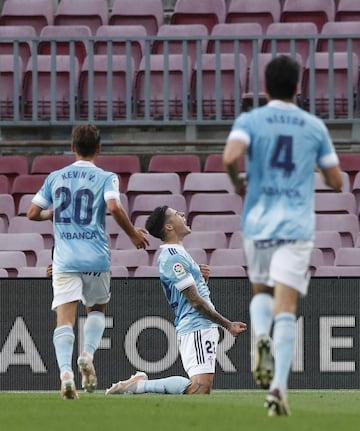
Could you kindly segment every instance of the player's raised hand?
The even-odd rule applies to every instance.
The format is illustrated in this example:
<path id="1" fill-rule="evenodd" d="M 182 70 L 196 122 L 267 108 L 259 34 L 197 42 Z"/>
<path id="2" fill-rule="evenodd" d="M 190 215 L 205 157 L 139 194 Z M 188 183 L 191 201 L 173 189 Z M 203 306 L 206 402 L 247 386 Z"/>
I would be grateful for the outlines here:
<path id="1" fill-rule="evenodd" d="M 142 228 L 135 228 L 136 235 L 132 236 L 131 239 L 131 240 L 138 250 L 139 249 L 143 248 L 144 250 L 149 244 L 149 242 L 145 235 L 149 234 L 148 233 L 148 231 L 146 229 Z"/>

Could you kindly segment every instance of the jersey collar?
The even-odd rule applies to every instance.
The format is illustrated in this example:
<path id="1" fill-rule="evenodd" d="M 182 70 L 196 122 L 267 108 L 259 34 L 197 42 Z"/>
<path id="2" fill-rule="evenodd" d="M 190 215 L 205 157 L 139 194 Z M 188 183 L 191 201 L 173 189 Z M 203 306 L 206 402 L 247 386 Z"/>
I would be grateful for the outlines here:
<path id="1" fill-rule="evenodd" d="M 291 102 L 286 102 L 279 100 L 270 100 L 272 101 L 268 102 L 268 106 L 280 109 L 290 110 L 297 109 L 299 108 L 293 103 Z"/>
<path id="2" fill-rule="evenodd" d="M 81 167 L 93 167 L 95 166 L 92 162 L 83 160 L 78 160 L 73 163 L 73 165 Z"/>
<path id="3" fill-rule="evenodd" d="M 180 250 L 185 250 L 183 245 L 176 243 L 172 244 L 166 243 L 167 244 L 162 244 L 161 243 L 160 248 L 164 249 L 171 248 L 176 248 Z"/>

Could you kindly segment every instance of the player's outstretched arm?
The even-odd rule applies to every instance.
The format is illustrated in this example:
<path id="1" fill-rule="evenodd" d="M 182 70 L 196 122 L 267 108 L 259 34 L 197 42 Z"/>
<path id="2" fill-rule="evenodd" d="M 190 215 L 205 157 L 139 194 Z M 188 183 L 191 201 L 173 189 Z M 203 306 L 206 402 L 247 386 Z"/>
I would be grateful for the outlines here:
<path id="1" fill-rule="evenodd" d="M 27 212 L 27 217 L 31 220 L 35 221 L 39 221 L 52 220 L 53 218 L 53 210 L 45 210 L 37 205 L 33 203 L 31 203 Z"/>
<path id="2" fill-rule="evenodd" d="M 230 321 L 219 313 L 206 301 L 199 295 L 197 288 L 194 284 L 186 289 L 182 292 L 193 308 L 197 310 L 203 316 L 226 329 L 235 337 L 247 329 L 247 325 L 242 322 L 232 322 Z"/>

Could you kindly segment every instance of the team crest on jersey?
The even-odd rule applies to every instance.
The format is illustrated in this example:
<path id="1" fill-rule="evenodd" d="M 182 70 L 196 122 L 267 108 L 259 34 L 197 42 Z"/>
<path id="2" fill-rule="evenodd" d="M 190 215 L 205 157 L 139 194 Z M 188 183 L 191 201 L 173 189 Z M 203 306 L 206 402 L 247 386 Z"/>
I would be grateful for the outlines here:
<path id="1" fill-rule="evenodd" d="M 173 266 L 173 270 L 176 277 L 178 278 L 182 277 L 185 273 L 185 270 L 182 264 L 180 263 L 175 263 Z"/>

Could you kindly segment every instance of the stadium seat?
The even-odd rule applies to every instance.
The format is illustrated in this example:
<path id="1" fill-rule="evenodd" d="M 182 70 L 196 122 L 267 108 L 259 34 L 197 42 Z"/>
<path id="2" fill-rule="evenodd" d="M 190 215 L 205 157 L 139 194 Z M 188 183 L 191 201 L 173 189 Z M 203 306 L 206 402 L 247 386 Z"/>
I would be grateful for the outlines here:
<path id="1" fill-rule="evenodd" d="M 44 240 L 44 247 L 51 250 L 54 244 L 54 239 L 53 226 L 50 220 L 43 221 L 41 222 L 29 220 L 27 217 L 21 216 L 14 216 L 10 221 L 9 226 L 8 233 L 40 233 Z M 25 264 L 21 266 L 26 266 Z"/>
<path id="2" fill-rule="evenodd" d="M 133 59 L 128 58 L 124 55 L 114 55 L 110 57 L 102 54 L 97 54 L 92 57 L 93 63 L 90 64 L 90 57 L 86 58 L 82 67 L 79 80 L 79 112 L 80 118 L 85 119 L 89 118 L 90 107 L 91 108 L 95 119 L 107 119 L 110 115 L 110 120 L 114 119 L 125 118 L 127 114 L 126 107 L 127 100 L 132 100 L 132 92 L 135 73 L 135 67 Z"/>
<path id="3" fill-rule="evenodd" d="M 40 189 L 46 177 L 47 176 L 43 174 L 35 175 L 23 174 L 25 175 L 19 175 L 15 178 L 11 189 L 11 193 L 13 197 L 15 205 L 15 211 L 17 212 L 21 196 L 25 194 L 33 194 L 37 193 Z"/>
<path id="4" fill-rule="evenodd" d="M 235 266 L 237 265 L 246 269 L 247 265 L 246 257 L 243 249 L 222 249 L 218 248 L 212 252 L 210 257 L 209 264 L 210 268 L 218 266 L 224 266 L 222 267 L 231 266 Z"/>
<path id="5" fill-rule="evenodd" d="M 159 276 L 158 266 L 140 266 L 136 268 L 134 272 L 134 277 L 136 277 L 143 278 L 141 277 L 148 278 L 148 277 L 152 278 L 156 277 L 157 279 Z"/>
<path id="6" fill-rule="evenodd" d="M 1 217 L 1 213 L 0 215 L 0 233 L 7 233 L 8 226 L 4 219 L 4 218 Z"/>
<path id="7" fill-rule="evenodd" d="M 18 273 L 17 278 L 47 278 L 47 267 L 40 267 L 35 266 L 37 267 L 22 267 L 18 269 Z"/>
<path id="8" fill-rule="evenodd" d="M 351 191 L 354 196 L 355 196 L 357 208 L 358 213 L 360 214 L 360 172 L 358 172 L 355 176 Z"/>
<path id="9" fill-rule="evenodd" d="M 149 116 L 153 119 L 164 118 L 182 118 L 183 114 L 188 108 L 188 99 L 190 90 L 191 68 L 191 61 L 189 56 L 186 60 L 181 54 L 170 54 L 166 57 L 160 54 L 151 54 L 149 57 L 145 56 L 141 60 L 135 83 L 135 101 L 136 117 L 141 118 Z M 146 66 L 149 61 L 149 68 Z M 147 76 L 148 78 L 148 86 L 147 85 Z"/>
<path id="10" fill-rule="evenodd" d="M 342 247 L 341 237 L 339 233 L 334 231 L 316 231 L 315 236 L 314 247 L 319 249 L 323 251 L 324 265 L 333 265 L 335 257 L 336 250 Z"/>
<path id="11" fill-rule="evenodd" d="M 109 19 L 109 25 L 141 25 L 145 28 L 147 35 L 152 36 L 156 35 L 160 27 L 164 21 L 164 17 L 163 4 L 162 0 L 148 0 L 144 2 L 129 0 L 114 0 L 111 13 Z"/>
<path id="12" fill-rule="evenodd" d="M 330 48 L 330 40 L 332 40 L 332 49 L 336 52 L 345 52 L 351 47 L 351 51 L 357 55 L 360 59 L 360 37 L 349 37 L 350 35 L 359 36 L 360 9 L 359 5 L 359 21 L 329 22 L 324 24 L 320 36 L 325 36 L 320 38 L 319 39 L 317 45 L 317 51 L 322 52 L 328 52 Z M 351 45 L 349 43 L 351 40 Z"/>
<path id="13" fill-rule="evenodd" d="M 227 214 L 215 215 L 210 215 L 208 214 L 204 215 L 200 214 L 195 216 L 192 222 L 191 227 L 193 231 L 218 231 L 222 232 L 226 234 L 227 238 L 230 238 L 234 231 L 238 231 L 240 227 L 240 219 L 239 215 Z"/>
<path id="14" fill-rule="evenodd" d="M 150 157 L 147 172 L 174 172 L 179 175 L 182 189 L 186 177 L 189 173 L 194 172 L 201 172 L 201 161 L 199 155 L 193 154 L 155 154 Z"/>
<path id="15" fill-rule="evenodd" d="M 26 0 L 26 8 L 23 1 L 24 0 L 6 0 L 3 4 L 0 16 L 0 26 L 6 26 L 10 25 L 15 26 L 32 26 L 36 32 L 39 36 L 42 28 L 47 25 L 51 25 L 53 22 L 54 11 L 53 0 Z"/>
<path id="16" fill-rule="evenodd" d="M 262 0 L 231 0 L 226 17 L 226 23 L 256 23 L 261 25 L 263 34 L 272 22 L 278 22 L 280 19 L 280 5 L 279 0 L 268 0 L 265 2 Z"/>
<path id="17" fill-rule="evenodd" d="M 225 172 L 224 167 L 223 158 L 222 154 L 210 154 L 206 157 L 204 165 L 203 172 Z M 239 162 L 239 172 L 244 172 L 245 170 L 245 159 L 246 158 L 242 157 Z"/>
<path id="18" fill-rule="evenodd" d="M 336 251 L 334 265 L 337 266 L 360 266 L 360 248 L 343 247 L 341 248 L 340 248 Z"/>
<path id="19" fill-rule="evenodd" d="M 211 33 L 211 36 L 220 40 L 209 39 L 207 47 L 207 53 L 216 53 L 218 51 L 223 54 L 226 53 L 235 54 L 239 53 L 245 56 L 247 61 L 247 67 L 253 58 L 261 49 L 261 40 L 262 30 L 260 24 L 256 23 L 224 23 L 215 25 Z M 232 36 L 232 40 L 228 38 Z"/>
<path id="20" fill-rule="evenodd" d="M 48 248 L 41 250 L 38 252 L 37 261 L 36 267 L 43 268 L 47 268 L 51 263 L 52 265 L 52 255 L 53 253 L 51 248 Z"/>
<path id="21" fill-rule="evenodd" d="M 106 25 L 98 27 L 96 34 L 96 39 L 94 43 L 94 54 L 108 55 L 109 46 L 111 49 L 111 54 L 116 56 L 118 55 L 122 56 L 127 54 L 127 49 L 129 49 L 134 62 L 134 73 L 138 68 L 142 57 L 145 52 L 145 43 L 146 31 L 142 25 Z"/>
<path id="22" fill-rule="evenodd" d="M 99 154 L 96 159 L 96 165 L 104 170 L 112 172 L 117 174 L 120 178 L 120 189 L 121 193 L 126 193 L 127 189 L 127 186 L 130 176 L 135 173 L 140 173 L 141 171 L 140 159 L 138 155 L 134 154 Z"/>
<path id="23" fill-rule="evenodd" d="M 62 168 L 75 162 L 75 154 L 66 154 L 58 155 L 52 154 L 54 155 L 38 155 L 33 158 L 30 169 L 30 174 L 48 174 L 56 170 L 62 169 Z"/>
<path id="24" fill-rule="evenodd" d="M 19 201 L 16 215 L 19 216 L 26 216 L 27 212 L 28 209 L 35 194 L 25 194 L 21 196 Z"/>
<path id="25" fill-rule="evenodd" d="M 208 53 L 202 55 L 200 65 L 196 64 L 191 81 L 191 90 L 193 109 L 193 114 L 199 117 L 208 118 L 233 118 L 240 113 L 241 105 L 241 96 L 246 84 L 247 68 L 247 62 L 246 57 L 242 54 L 236 55 L 227 53 L 217 55 L 216 53 Z"/>
<path id="26" fill-rule="evenodd" d="M 207 255 L 208 261 L 211 254 L 215 249 L 220 248 L 227 248 L 227 238 L 224 232 L 216 231 L 209 231 L 205 232 L 199 231 L 193 231 L 191 234 L 186 236 L 183 241 L 184 247 L 187 249 L 204 249 Z"/>
<path id="27" fill-rule="evenodd" d="M 190 198 L 188 206 L 188 223 L 191 225 L 193 219 L 196 215 L 203 214 L 210 214 L 214 215 L 219 214 L 240 214 L 242 209 L 242 198 L 238 194 L 234 193 L 194 193 Z"/>
<path id="28" fill-rule="evenodd" d="M 8 272 L 8 276 L 12 278 L 17 277 L 18 272 L 21 267 L 27 266 L 26 261 L 26 257 L 24 253 L 20 251 L 0 251 L 0 269 L 4 269 Z"/>
<path id="29" fill-rule="evenodd" d="M 266 32 L 266 37 L 263 41 L 262 46 L 262 52 L 267 53 L 271 53 L 275 52 L 280 53 L 292 52 L 299 54 L 301 57 L 301 64 L 305 64 L 310 52 L 310 38 L 298 38 L 298 36 L 315 36 L 319 34 L 316 25 L 311 22 L 301 22 L 289 23 L 279 22 L 270 24 Z"/>
<path id="30" fill-rule="evenodd" d="M 120 229 L 117 236 L 115 243 L 115 249 L 125 250 L 130 249 L 134 249 L 135 247 L 128 236 L 124 231 Z M 147 251 L 153 252 L 157 250 L 160 246 L 161 242 L 161 240 L 150 235 L 148 235 L 147 238 L 150 244 L 146 248 Z"/>
<path id="31" fill-rule="evenodd" d="M 339 22 L 350 21 L 354 21 L 359 22 L 360 20 L 360 9 L 359 4 L 357 0 L 338 0 L 338 3 L 336 12 L 335 17 L 335 21 L 341 21 Z"/>
<path id="32" fill-rule="evenodd" d="M 24 155 L 10 155 L 4 156 L 0 155 L 0 174 L 6 175 L 9 181 L 10 191 L 14 180 L 16 176 L 23 174 L 29 174 L 28 158 Z"/>
<path id="33" fill-rule="evenodd" d="M 319 172 L 315 172 L 314 177 L 314 188 L 315 192 L 330 192 L 337 193 L 334 190 L 325 184 L 322 174 Z M 342 171 L 341 174 L 343 184 L 341 192 L 350 192 L 351 190 L 350 185 L 350 181 L 349 176 L 347 172 Z"/>
<path id="34" fill-rule="evenodd" d="M 331 192 L 321 192 L 315 194 L 315 209 L 316 213 L 338 214 L 342 213 L 353 214 L 357 214 L 357 208 L 355 196 L 352 193 L 348 192 L 335 193 Z"/>
<path id="35" fill-rule="evenodd" d="M 308 110 L 311 108 L 311 99 L 314 100 L 315 113 L 321 117 L 327 117 L 332 114 L 331 110 L 329 94 L 333 93 L 333 115 L 337 118 L 345 118 L 349 115 L 353 115 L 356 108 L 356 99 L 358 91 L 359 73 L 359 60 L 356 54 L 348 55 L 348 52 L 334 52 L 331 60 L 329 52 L 316 52 L 314 60 L 315 68 L 314 87 L 310 88 L 310 71 L 312 67 L 310 63 L 311 59 L 309 58 L 306 63 L 303 75 L 302 94 L 304 108 Z M 331 64 L 333 64 L 333 85 L 330 81 Z M 352 94 L 348 93 L 349 81 L 352 89 Z M 352 64 L 352 71 L 350 65 L 350 60 Z"/>
<path id="36" fill-rule="evenodd" d="M 0 118 L 3 120 L 14 120 L 16 115 L 20 119 L 21 104 L 22 96 L 22 87 L 24 72 L 24 68 L 22 59 L 11 54 L 1 54 L 0 69 L 0 86 L 1 90 L 0 95 Z"/>
<path id="37" fill-rule="evenodd" d="M 129 276 L 129 272 L 126 266 L 121 266 L 111 266 L 111 274 L 112 278 L 115 277 L 123 278 L 123 277 L 127 278 Z"/>
<path id="38" fill-rule="evenodd" d="M 12 26 L 8 25 L 2 26 L 0 24 L 0 53 L 2 60 L 4 55 L 9 54 L 14 55 L 14 51 L 16 44 L 18 47 L 18 55 L 21 57 L 24 68 L 31 55 L 31 50 L 32 48 L 30 39 L 36 37 L 36 32 L 33 26 L 27 25 L 16 25 Z"/>
<path id="39" fill-rule="evenodd" d="M 121 266 L 125 266 L 128 270 L 129 276 L 133 276 L 135 270 L 138 266 L 149 265 L 149 257 L 147 251 L 143 249 L 123 250 L 117 250 L 113 249 L 111 253 L 111 267 Z"/>
<path id="40" fill-rule="evenodd" d="M 91 36 L 91 32 L 89 26 L 79 25 L 55 25 L 50 26 L 43 27 L 40 36 L 46 40 L 39 41 L 38 48 L 38 54 L 45 55 L 50 55 L 52 42 L 55 40 L 54 48 L 56 51 L 56 55 L 71 55 L 71 43 L 73 46 L 74 54 L 78 60 L 80 65 L 81 65 L 87 55 L 89 39 Z M 71 40 L 64 40 L 64 38 L 71 38 Z"/>
<path id="41" fill-rule="evenodd" d="M 6 193 L 4 194 L 0 194 L 0 218 L 4 221 L 6 228 L 6 230 L 8 226 L 11 218 L 15 216 L 15 206 L 13 196 L 10 194 Z"/>
<path id="42" fill-rule="evenodd" d="M 329 21 L 334 21 L 335 15 L 335 5 L 333 1 L 325 0 L 314 0 L 308 1 L 290 0 L 286 0 L 283 6 L 280 21 L 293 23 L 298 22 L 311 22 L 315 23 L 318 29 L 318 32 L 320 32 L 324 24 Z"/>
<path id="43" fill-rule="evenodd" d="M 233 232 L 231 236 L 230 236 L 228 248 L 243 248 L 243 236 L 241 231 L 239 230 L 234 232 Z"/>
<path id="44" fill-rule="evenodd" d="M 0 268 L 0 278 L 7 278 L 9 277 L 8 272 L 6 269 Z"/>
<path id="45" fill-rule="evenodd" d="M 197 58 L 198 52 L 202 54 L 206 52 L 208 31 L 206 26 L 201 24 L 175 25 L 177 26 L 165 24 L 160 27 L 152 46 L 152 54 L 164 54 L 165 50 L 170 54 L 181 54 L 190 57 L 193 66 L 195 63 L 201 60 Z M 179 38 L 172 41 L 170 38 Z M 168 38 L 167 42 L 165 44 L 165 38 Z M 191 41 L 187 39 L 191 37 Z"/>
<path id="46" fill-rule="evenodd" d="M 96 31 L 99 26 L 108 24 L 108 5 L 106 0 L 61 0 L 58 4 L 54 19 L 54 25 L 84 25 L 89 27 L 92 35 L 96 35 Z"/>
<path id="47" fill-rule="evenodd" d="M 187 213 L 186 201 L 183 195 L 179 194 L 137 194 L 134 198 L 130 211 L 131 215 L 131 220 L 134 222 L 139 215 L 149 215 L 156 207 L 166 205 L 172 208 L 181 212 Z"/>
<path id="48" fill-rule="evenodd" d="M 57 55 L 55 60 L 56 74 L 54 74 L 55 97 L 52 97 L 51 91 L 52 87 L 52 55 L 39 55 L 34 59 L 30 58 L 25 70 L 23 96 L 24 94 L 24 118 L 33 118 L 35 114 L 34 109 L 37 109 L 37 119 L 50 119 L 53 113 L 57 119 L 69 119 L 71 115 L 70 107 L 75 105 L 77 97 L 80 69 L 78 59 L 65 55 Z M 37 85 L 37 94 L 34 93 L 34 85 Z M 34 70 L 34 61 L 37 61 L 36 68 Z"/>
<path id="49" fill-rule="evenodd" d="M 2 194 L 6 194 L 10 193 L 10 188 L 9 181 L 6 175 L 0 174 L 0 195 Z"/>
<path id="50" fill-rule="evenodd" d="M 39 251 L 45 249 L 44 240 L 40 233 L 32 232 L 34 233 L 28 233 L 21 232 L 17 233 L 8 233 L 0 234 L 0 251 L 21 251 L 25 254 L 26 258 L 26 266 L 35 266 L 37 261 L 37 256 Z"/>
<path id="51" fill-rule="evenodd" d="M 310 259 L 310 267 L 311 275 L 315 275 L 314 274 L 317 268 L 324 265 L 324 259 L 322 250 L 321 250 L 317 248 L 313 248 Z"/>
<path id="52" fill-rule="evenodd" d="M 265 69 L 267 65 L 272 59 L 274 57 L 272 53 L 259 53 L 257 57 L 250 63 L 248 85 L 247 92 L 242 94 L 243 108 L 244 110 L 248 110 L 255 106 L 263 105 L 267 103 L 267 100 L 265 90 Z M 300 66 L 300 73 L 299 82 L 302 82 L 302 67 L 303 67 L 301 55 L 296 52 L 295 57 Z M 301 88 L 298 88 L 299 93 L 296 97 L 300 97 Z M 279 51 L 278 55 L 283 54 L 291 55 L 291 53 L 280 53 Z"/>
<path id="53" fill-rule="evenodd" d="M 339 233 L 341 237 L 342 247 L 354 247 L 355 242 L 359 231 L 359 224 L 358 217 L 353 214 L 316 214 L 316 231 L 334 231 Z"/>
<path id="54" fill-rule="evenodd" d="M 129 207 L 132 208 L 135 196 L 141 194 L 180 194 L 181 190 L 180 179 L 179 175 L 173 172 L 174 173 L 135 173 L 130 176 L 127 189 L 127 194 L 129 201 Z"/>
<path id="55" fill-rule="evenodd" d="M 313 277 L 332 277 L 330 278 L 339 277 L 359 277 L 360 275 L 360 266 L 328 266 L 324 265 L 324 266 L 317 267 L 314 274 L 313 273 Z"/>
<path id="56" fill-rule="evenodd" d="M 341 170 L 347 173 L 349 177 L 350 183 L 350 190 L 352 186 L 353 186 L 356 174 L 359 172 L 360 168 L 360 153 L 352 152 L 347 153 L 343 152 L 338 152 L 337 154 L 339 158 Z"/>
<path id="57" fill-rule="evenodd" d="M 234 189 L 232 184 L 227 174 L 218 172 L 204 172 L 200 173 L 189 173 L 185 180 L 183 189 L 183 193 L 188 203 L 189 203 L 192 195 L 196 193 L 233 193 Z"/>
<path id="58" fill-rule="evenodd" d="M 240 277 L 245 277 L 247 276 L 247 272 L 245 268 L 239 265 L 235 265 L 219 266 L 211 265 L 210 268 L 210 278 L 219 277 L 219 278 Z"/>
<path id="59" fill-rule="evenodd" d="M 208 32 L 210 33 L 214 25 L 220 23 L 225 22 L 226 11 L 225 0 L 217 0 L 197 1 L 195 2 L 191 0 L 177 0 L 170 22 L 172 24 L 203 24 L 208 28 Z"/>

